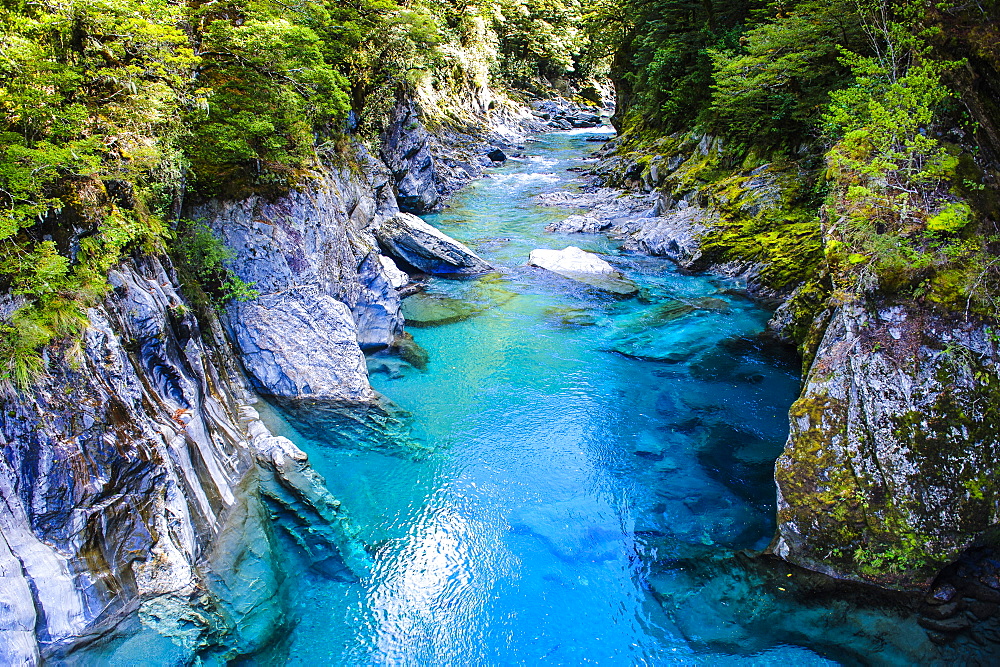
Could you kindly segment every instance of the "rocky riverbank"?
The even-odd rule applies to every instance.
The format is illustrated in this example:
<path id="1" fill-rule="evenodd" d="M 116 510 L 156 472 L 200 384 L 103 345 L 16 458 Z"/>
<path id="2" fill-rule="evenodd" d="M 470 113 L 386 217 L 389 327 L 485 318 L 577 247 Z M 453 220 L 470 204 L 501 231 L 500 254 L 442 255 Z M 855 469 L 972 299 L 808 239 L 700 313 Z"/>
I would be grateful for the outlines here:
<path id="1" fill-rule="evenodd" d="M 924 590 L 938 571 L 985 538 L 998 519 L 995 483 L 990 476 L 999 456 L 994 390 L 1000 376 L 994 330 L 989 322 L 903 296 L 875 299 L 831 292 L 821 261 L 825 238 L 817 220 L 802 215 L 807 203 L 805 161 L 762 164 L 746 170 L 725 166 L 724 148 L 712 137 L 673 137 L 660 141 L 659 150 L 629 152 L 612 143 L 594 164 L 592 185 L 579 193 L 543 196 L 538 203 L 585 210 L 548 227 L 558 234 L 604 233 L 620 240 L 625 250 L 668 257 L 688 271 L 711 271 L 742 279 L 751 294 L 779 305 L 768 334 L 798 345 L 804 358 L 806 378 L 800 400 L 792 407 L 790 438 L 776 468 L 779 504 L 778 533 L 772 550 L 786 560 L 833 576 L 903 590 Z M 784 232 L 754 237 L 754 222 L 784 220 Z"/>

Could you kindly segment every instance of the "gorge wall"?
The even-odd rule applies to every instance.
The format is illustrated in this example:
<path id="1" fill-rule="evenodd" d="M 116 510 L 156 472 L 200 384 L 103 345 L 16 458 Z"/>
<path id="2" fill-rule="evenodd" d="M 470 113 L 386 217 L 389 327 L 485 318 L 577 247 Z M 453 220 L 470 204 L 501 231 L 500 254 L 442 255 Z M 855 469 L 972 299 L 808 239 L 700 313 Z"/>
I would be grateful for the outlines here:
<path id="1" fill-rule="evenodd" d="M 988 543 L 1000 516 L 994 471 L 1000 454 L 995 390 L 1000 377 L 995 321 L 904 294 L 869 296 L 832 286 L 827 255 L 836 245 L 810 207 L 808 153 L 742 168 L 720 140 L 705 135 L 677 134 L 638 149 L 613 142 L 594 169 L 598 184 L 615 186 L 573 196 L 560 195 L 542 203 L 583 207 L 589 211 L 550 226 L 550 232 L 607 232 L 634 251 L 669 257 L 688 271 L 708 270 L 741 279 L 752 295 L 779 305 L 765 336 L 797 347 L 805 362 L 802 394 L 791 410 L 789 439 L 776 467 L 779 530 L 770 550 L 788 561 L 839 578 L 907 590 L 924 590 L 941 569 L 971 547 Z"/>

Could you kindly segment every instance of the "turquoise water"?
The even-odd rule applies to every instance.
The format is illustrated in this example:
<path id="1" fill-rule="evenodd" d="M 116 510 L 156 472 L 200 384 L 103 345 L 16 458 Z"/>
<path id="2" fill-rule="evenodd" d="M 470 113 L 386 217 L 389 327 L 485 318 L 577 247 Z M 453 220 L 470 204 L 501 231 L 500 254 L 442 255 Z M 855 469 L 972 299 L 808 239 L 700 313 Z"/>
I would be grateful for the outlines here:
<path id="1" fill-rule="evenodd" d="M 319 429 L 300 436 L 276 413 L 269 415 L 272 427 L 296 440 L 349 512 L 375 559 L 374 572 L 360 581 L 345 582 L 308 571 L 292 573 L 295 626 L 288 648 L 289 664 L 511 665 L 516 664 L 751 664 L 906 663 L 927 643 L 911 620 L 842 600 L 804 573 L 748 555 L 767 546 L 774 532 L 773 464 L 787 435 L 787 412 L 798 391 L 798 361 L 758 339 L 770 314 L 746 297 L 735 283 L 716 277 L 680 275 L 667 260 L 618 254 L 616 243 L 603 237 L 547 235 L 544 226 L 574 211 L 535 205 L 537 193 L 581 186 L 573 171 L 595 147 L 586 131 L 551 133 L 526 146 L 527 158 L 509 163 L 454 196 L 450 209 L 426 219 L 500 267 L 499 273 L 464 282 L 433 278 L 423 299 L 440 300 L 458 313 L 449 324 L 408 328 L 430 358 L 422 370 L 385 356 L 370 359 L 373 386 L 404 413 L 403 424 L 425 455 L 408 456 L 371 434 Z M 562 248 L 570 244 L 600 252 L 641 288 L 637 298 L 620 299 L 525 264 L 533 248 Z"/>

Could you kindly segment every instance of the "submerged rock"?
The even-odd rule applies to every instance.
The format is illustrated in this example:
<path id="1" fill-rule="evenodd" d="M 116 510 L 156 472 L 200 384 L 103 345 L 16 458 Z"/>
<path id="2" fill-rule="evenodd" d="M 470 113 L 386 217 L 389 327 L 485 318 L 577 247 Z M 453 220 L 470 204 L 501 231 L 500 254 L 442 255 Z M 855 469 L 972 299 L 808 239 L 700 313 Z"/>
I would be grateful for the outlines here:
<path id="1" fill-rule="evenodd" d="M 411 415 L 384 397 L 380 400 L 363 406 L 347 404 L 337 401 L 306 399 L 275 399 L 274 403 L 281 409 L 283 417 L 302 435 L 318 445 L 328 447 L 358 449 L 377 452 L 412 460 L 420 460 L 432 451 L 431 447 L 414 437 L 410 427 Z"/>
<path id="2" fill-rule="evenodd" d="M 386 253 L 412 267 L 428 274 L 463 275 L 474 275 L 494 271 L 493 267 L 479 257 L 465 245 L 446 235 L 414 215 L 406 213 L 400 213 L 384 220 L 375 232 L 376 238 Z"/>
<path id="3" fill-rule="evenodd" d="M 470 318 L 484 309 L 466 301 L 432 293 L 425 292 L 408 297 L 403 304 L 403 312 L 408 325 L 416 327 L 430 327 L 458 322 Z"/>

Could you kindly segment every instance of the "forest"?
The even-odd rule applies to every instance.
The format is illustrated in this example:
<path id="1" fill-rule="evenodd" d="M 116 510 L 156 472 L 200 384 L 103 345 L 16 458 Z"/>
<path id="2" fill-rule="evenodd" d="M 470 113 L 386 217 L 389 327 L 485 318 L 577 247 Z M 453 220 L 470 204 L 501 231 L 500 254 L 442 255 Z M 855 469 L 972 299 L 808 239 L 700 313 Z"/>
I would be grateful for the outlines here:
<path id="1" fill-rule="evenodd" d="M 1000 31 L 995 0 L 976 3 L 872 0 L 757 2 L 745 0 L 418 0 L 397 4 L 389 0 L 330 1 L 4 0 L 0 6 L 0 211 L 0 271 L 11 315 L 2 326 L 0 372 L 6 382 L 24 386 L 44 367 L 39 349 L 58 340 L 70 349 L 86 323 L 85 310 L 107 290 L 106 271 L 135 249 L 170 251 L 216 301 L 251 296 L 253 290 L 223 269 L 226 254 L 209 233 L 184 219 L 185 206 L 201 198 L 284 192 L 319 162 L 352 160 L 352 144 L 376 145 L 392 107 L 420 73 L 430 72 L 446 87 L 464 68 L 454 46 L 478 46 L 486 59 L 491 85 L 521 99 L 571 92 L 589 78 L 614 82 L 619 151 L 656 153 L 671 138 L 711 135 L 724 147 L 701 178 L 721 183 L 730 171 L 782 160 L 798 168 L 806 185 L 791 217 L 736 221 L 716 244 L 721 252 L 789 265 L 782 282 L 807 282 L 823 293 L 905 293 L 961 312 L 996 315 L 998 198 L 992 164 L 1000 147 L 997 107 Z"/>

